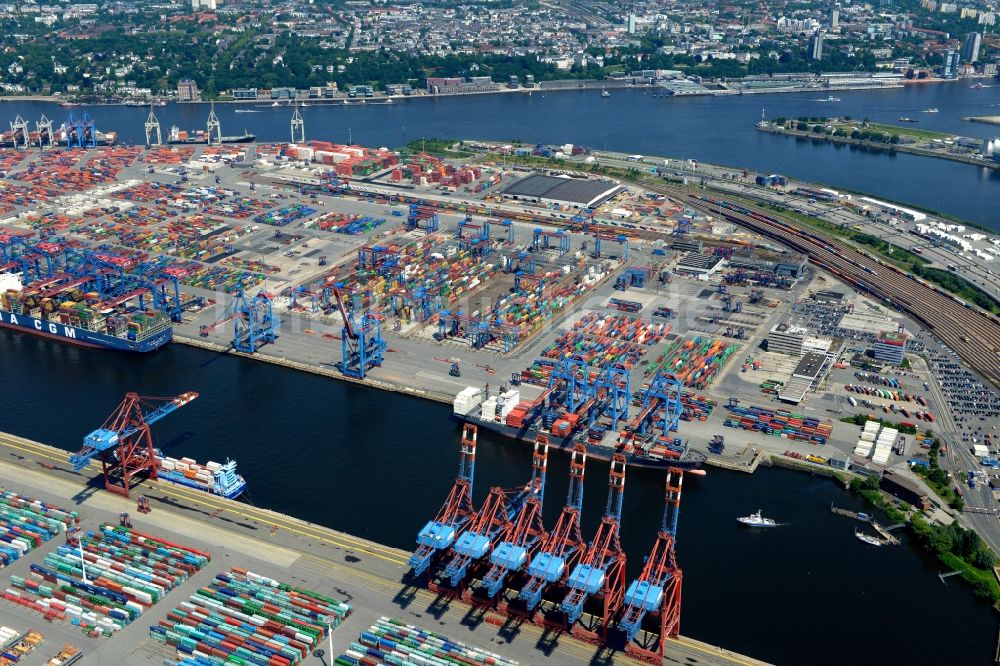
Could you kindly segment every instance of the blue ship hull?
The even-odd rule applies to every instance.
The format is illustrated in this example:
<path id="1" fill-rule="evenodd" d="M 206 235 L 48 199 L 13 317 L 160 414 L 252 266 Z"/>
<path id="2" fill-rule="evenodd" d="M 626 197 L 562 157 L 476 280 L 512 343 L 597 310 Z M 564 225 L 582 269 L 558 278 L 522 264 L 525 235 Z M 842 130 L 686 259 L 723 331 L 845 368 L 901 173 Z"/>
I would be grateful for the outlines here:
<path id="1" fill-rule="evenodd" d="M 212 488 L 187 478 L 182 474 L 178 474 L 176 471 L 160 469 L 157 475 L 158 479 L 223 497 L 227 499 L 235 499 L 245 491 L 246 487 L 246 482 L 240 476 L 240 482 L 232 487 L 225 489 Z"/>
<path id="2" fill-rule="evenodd" d="M 150 352 L 170 342 L 172 338 L 172 327 L 168 327 L 161 332 L 141 340 L 131 340 L 47 320 L 0 310 L 0 327 L 32 334 L 51 339 L 87 347 L 139 353 Z"/>

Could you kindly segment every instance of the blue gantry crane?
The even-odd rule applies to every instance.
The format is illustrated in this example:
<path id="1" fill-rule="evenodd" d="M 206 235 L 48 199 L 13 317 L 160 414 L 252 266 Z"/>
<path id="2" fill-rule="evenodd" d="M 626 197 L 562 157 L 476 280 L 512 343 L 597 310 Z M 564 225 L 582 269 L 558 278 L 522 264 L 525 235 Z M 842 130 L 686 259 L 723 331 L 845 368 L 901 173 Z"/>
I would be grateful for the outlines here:
<path id="1" fill-rule="evenodd" d="M 585 602 L 590 598 L 601 603 L 600 636 L 605 639 L 612 619 L 620 608 L 624 594 L 626 555 L 620 544 L 620 526 L 625 477 L 626 458 L 617 452 L 612 458 L 609 475 L 609 491 L 605 513 L 595 536 L 568 577 L 567 585 L 568 591 L 559 608 L 565 615 L 568 627 L 572 628 L 583 615 Z"/>
<path id="2" fill-rule="evenodd" d="M 508 575 L 521 570 L 528 562 L 547 535 L 543 523 L 542 514 L 549 444 L 545 434 L 537 434 L 534 446 L 532 469 L 532 477 L 527 490 L 528 494 L 526 499 L 515 519 L 510 534 L 495 546 L 490 556 L 491 567 L 481 579 L 481 585 L 489 598 L 494 598 L 503 587 Z"/>
<path id="3" fill-rule="evenodd" d="M 552 231 L 541 228 L 534 228 L 533 235 L 532 249 L 535 251 L 550 250 L 557 250 L 560 256 L 569 252 L 570 248 L 570 237 L 565 231 L 561 230 Z"/>
<path id="4" fill-rule="evenodd" d="M 678 636 L 681 610 L 682 572 L 676 561 L 675 548 L 683 479 L 683 470 L 669 467 L 665 482 L 665 503 L 661 526 L 656 540 L 639 577 L 630 584 L 624 596 L 625 609 L 617 626 L 624 633 L 628 643 L 626 650 L 639 652 L 641 656 L 657 655 L 661 661 L 666 638 Z M 633 644 L 648 617 L 658 619 L 658 629 L 656 635 L 648 635 L 641 644 Z"/>
<path id="5" fill-rule="evenodd" d="M 382 316 L 366 312 L 359 314 L 348 310 L 344 303 L 343 295 L 339 286 L 333 289 L 333 294 L 344 323 L 341 336 L 342 358 L 340 369 L 344 375 L 357 379 L 365 379 L 369 370 L 382 365 L 387 344 L 382 337 Z"/>
<path id="6" fill-rule="evenodd" d="M 142 397 L 131 391 L 100 428 L 92 432 L 84 438 L 82 449 L 68 458 L 75 471 L 83 470 L 95 458 L 101 459 L 106 491 L 129 497 L 132 477 L 146 470 L 151 478 L 156 478 L 157 464 L 149 426 L 197 398 L 199 393 L 187 392 L 173 398 Z"/>
<path id="7" fill-rule="evenodd" d="M 417 535 L 418 546 L 408 561 L 415 575 L 421 575 L 429 569 L 436 557 L 451 547 L 460 531 L 467 523 L 474 512 L 471 496 L 472 490 L 476 449 L 477 427 L 467 423 L 463 428 L 463 432 L 460 447 L 460 458 L 459 473 L 445 502 L 435 518 L 426 524 Z"/>
<path id="8" fill-rule="evenodd" d="M 407 228 L 410 230 L 422 229 L 428 234 L 438 231 L 440 226 L 439 217 L 436 209 L 428 206 L 416 204 L 411 204 L 407 221 Z"/>
<path id="9" fill-rule="evenodd" d="M 234 314 L 233 318 L 234 326 L 233 348 L 238 351 L 246 353 L 255 353 L 263 344 L 273 343 L 276 338 L 279 325 L 278 319 L 273 315 L 271 298 L 266 292 L 262 291 L 248 300 L 241 289 L 237 294 L 233 306 Z"/>
<path id="10" fill-rule="evenodd" d="M 624 444 L 637 445 L 655 437 L 665 444 L 669 443 L 671 431 L 676 431 L 683 411 L 681 400 L 681 382 L 671 373 L 658 369 L 642 395 L 641 410 L 634 420 L 627 426 Z"/>
<path id="11" fill-rule="evenodd" d="M 594 258 L 600 259 L 602 255 L 602 241 L 608 241 L 617 242 L 622 246 L 623 252 L 622 260 L 627 261 L 629 254 L 629 249 L 628 238 L 623 234 L 615 234 L 605 233 L 597 229 L 594 234 Z"/>
<path id="12" fill-rule="evenodd" d="M 580 528 L 586 460 L 586 447 L 582 444 L 576 444 L 571 454 L 569 488 L 566 502 L 555 526 L 542 540 L 537 552 L 528 565 L 527 574 L 530 578 L 522 587 L 518 594 L 518 598 L 529 612 L 538 608 L 547 587 L 561 581 L 569 568 L 573 567 L 586 547 Z"/>

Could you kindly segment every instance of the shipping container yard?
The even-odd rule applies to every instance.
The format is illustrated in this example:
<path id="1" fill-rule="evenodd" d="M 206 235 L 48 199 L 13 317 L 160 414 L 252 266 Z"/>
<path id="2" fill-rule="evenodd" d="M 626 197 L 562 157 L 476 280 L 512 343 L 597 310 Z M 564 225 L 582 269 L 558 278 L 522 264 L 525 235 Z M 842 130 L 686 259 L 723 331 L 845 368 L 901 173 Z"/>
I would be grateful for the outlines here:
<path id="1" fill-rule="evenodd" d="M 585 171 L 507 165 L 506 155 L 544 157 L 548 147 L 485 147 L 455 158 L 319 141 L 292 144 L 194 143 L 178 131 L 176 143 L 143 147 L 81 143 L 46 150 L 0 148 L 0 327 L 94 349 L 152 353 L 168 344 L 183 344 L 447 403 L 461 428 L 459 475 L 408 554 L 256 508 L 235 465 L 168 457 L 143 437 L 151 423 L 198 397 L 144 398 L 132 392 L 75 455 L 0 434 L 0 444 L 26 453 L 27 461 L 0 459 L 0 562 L 11 580 L 0 604 L 0 623 L 20 635 L 40 620 L 73 659 L 79 644 L 88 663 L 118 663 L 127 653 L 166 663 L 283 665 L 323 664 L 535 664 L 542 627 L 562 631 L 571 647 L 555 664 L 589 660 L 594 646 L 617 640 L 616 664 L 707 658 L 713 663 L 755 662 L 711 652 L 679 636 L 681 575 L 674 544 L 683 475 L 702 476 L 711 465 L 748 473 L 771 463 L 879 474 L 929 464 L 930 429 L 954 426 L 948 404 L 962 388 L 936 379 L 919 326 L 881 300 L 825 248 L 820 266 L 808 235 L 782 249 L 778 222 L 728 202 L 669 186 L 644 188 Z M 619 539 L 625 476 L 631 468 L 657 468 L 665 479 L 664 522 L 639 578 L 626 580 L 626 556 Z M 533 456 L 524 486 L 492 490 L 479 504 L 472 497 L 477 433 L 488 431 Z M 580 533 L 582 487 L 587 457 L 608 462 L 608 504 L 596 535 Z M 543 525 L 541 510 L 549 454 L 569 461 L 570 491 L 557 525 Z M 453 640 L 470 607 L 481 615 L 468 642 Z M 417 598 L 446 606 L 426 615 L 399 612 Z M 557 153 L 583 160 L 590 149 L 563 145 Z M 513 641 L 500 627 L 515 620 L 526 636 Z M 22 495 L 30 481 L 47 490 L 42 501 Z M 884 285 L 897 299 L 903 278 L 892 276 Z M 70 504 L 90 476 L 92 492 Z M 992 438 L 982 458 L 1000 457 Z"/>

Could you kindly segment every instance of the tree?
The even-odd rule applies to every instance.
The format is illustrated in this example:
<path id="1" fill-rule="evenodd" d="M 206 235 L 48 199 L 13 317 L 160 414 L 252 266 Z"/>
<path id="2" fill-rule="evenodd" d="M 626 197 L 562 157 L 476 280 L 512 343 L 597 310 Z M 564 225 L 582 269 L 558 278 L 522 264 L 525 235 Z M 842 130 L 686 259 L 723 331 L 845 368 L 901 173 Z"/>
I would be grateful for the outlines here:
<path id="1" fill-rule="evenodd" d="M 798 122 L 795 128 L 799 131 L 808 131 L 808 126 L 806 123 L 802 122 Z"/>
<path id="2" fill-rule="evenodd" d="M 824 126 L 820 124 L 817 124 L 813 126 L 813 132 L 818 134 L 824 132 Z"/>

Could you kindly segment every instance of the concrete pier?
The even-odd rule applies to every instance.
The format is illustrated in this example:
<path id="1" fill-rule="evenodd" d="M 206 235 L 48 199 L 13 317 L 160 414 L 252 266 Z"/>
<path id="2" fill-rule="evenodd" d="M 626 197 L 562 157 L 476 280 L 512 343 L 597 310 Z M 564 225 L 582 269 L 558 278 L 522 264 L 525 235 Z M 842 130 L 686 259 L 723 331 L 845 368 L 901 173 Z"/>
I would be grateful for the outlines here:
<path id="1" fill-rule="evenodd" d="M 62 622 L 46 623 L 41 615 L 0 599 L 0 624 L 23 629 L 35 627 L 47 635 L 41 654 L 49 659 L 65 641 L 84 649 L 84 664 L 153 664 L 176 655 L 149 637 L 149 627 L 217 574 L 235 565 L 351 603 L 354 613 L 332 635 L 336 655 L 380 616 L 394 617 L 525 663 L 583 664 L 596 662 L 627 665 L 640 663 L 621 653 L 613 653 L 562 634 L 553 637 L 531 623 L 505 629 L 502 617 L 490 611 L 483 614 L 456 600 L 442 600 L 427 590 L 406 583 L 408 553 L 265 509 L 164 482 L 144 482 L 129 499 L 107 493 L 98 487 L 99 465 L 95 463 L 79 472 L 72 471 L 66 451 L 13 435 L 0 433 L 0 486 L 80 513 L 83 530 L 94 530 L 103 522 L 118 523 L 119 512 L 129 512 L 135 528 L 212 553 L 211 563 L 117 634 L 107 639 L 85 638 L 78 628 Z M 755 666 L 765 663 L 690 638 L 669 641 L 665 662 Z M 38 563 L 60 543 L 54 540 L 27 554 L 3 571 L 3 576 L 26 575 L 30 564 Z M 135 498 L 141 494 L 150 499 L 153 511 L 146 515 L 135 513 Z M 329 665 L 328 658 L 309 658 L 303 663 Z"/>

